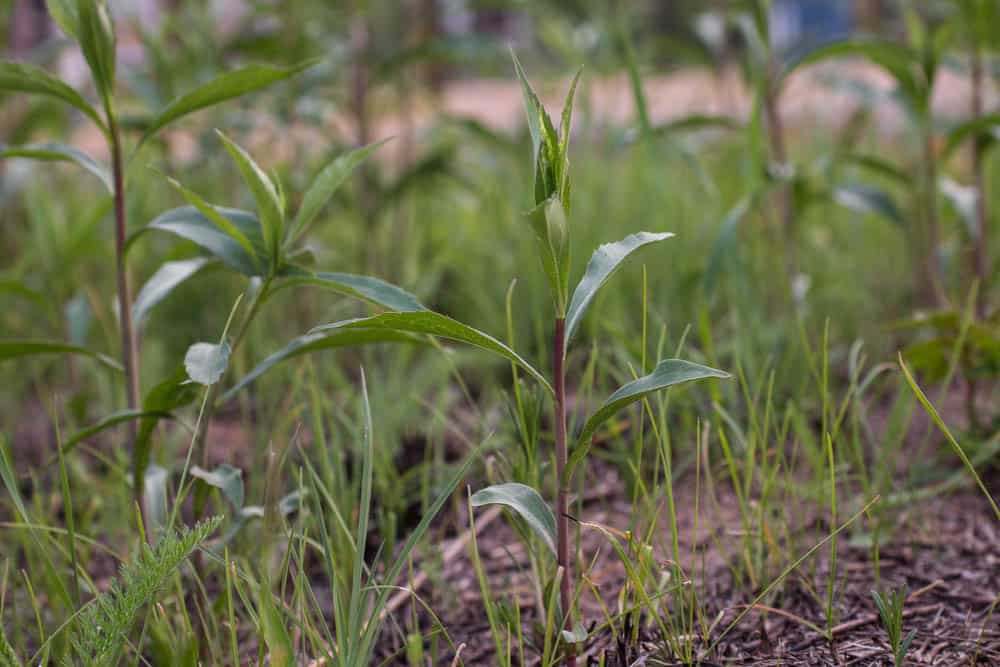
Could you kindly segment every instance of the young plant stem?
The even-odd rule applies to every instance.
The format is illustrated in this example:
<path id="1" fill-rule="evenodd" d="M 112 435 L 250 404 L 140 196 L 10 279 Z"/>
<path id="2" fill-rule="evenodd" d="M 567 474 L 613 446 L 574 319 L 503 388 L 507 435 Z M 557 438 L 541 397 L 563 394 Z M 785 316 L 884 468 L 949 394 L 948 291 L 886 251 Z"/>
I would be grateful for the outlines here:
<path id="1" fill-rule="evenodd" d="M 767 129 L 767 134 L 772 160 L 783 170 L 788 160 L 784 129 L 779 106 L 779 91 L 774 74 L 778 65 L 772 57 L 768 65 L 766 91 L 763 103 Z M 791 183 L 783 183 L 777 193 L 777 204 L 787 276 L 789 284 L 797 272 L 797 263 L 795 243 L 795 216 L 793 195 Z"/>
<path id="2" fill-rule="evenodd" d="M 119 126 L 115 114 L 109 109 L 107 114 L 111 148 L 114 194 L 115 242 L 120 334 L 121 338 L 121 354 L 126 383 L 126 402 L 128 410 L 137 410 L 140 404 L 139 366 L 138 343 L 132 317 L 132 301 L 131 286 L 125 258 L 125 247 L 127 235 L 124 177 L 124 165 Z M 134 443 L 137 435 L 138 421 L 131 420 L 127 422 L 129 443 Z M 143 508 L 142 489 L 138 485 L 133 489 L 134 499 L 139 508 Z M 145 510 L 142 509 L 143 520 L 146 521 Z"/>
<path id="3" fill-rule="evenodd" d="M 569 546 L 568 500 L 569 488 L 569 481 L 566 474 L 568 455 L 566 431 L 565 372 L 564 364 L 565 350 L 565 317 L 557 317 L 555 321 L 555 330 L 553 342 L 553 380 L 555 395 L 555 443 L 557 474 L 556 520 L 557 526 L 557 563 L 563 572 L 560 582 L 560 597 L 563 614 L 563 629 L 573 631 L 570 551 Z M 567 642 L 565 650 L 565 667 L 576 667 L 575 645 Z"/>
<path id="4" fill-rule="evenodd" d="M 977 317 L 985 318 L 987 307 L 986 297 L 988 293 L 987 284 L 990 273 L 988 250 L 988 215 L 985 186 L 984 141 L 977 136 L 972 142 L 972 154 L 973 176 L 976 199 L 975 215 L 976 231 L 973 246 L 975 271 L 980 286 L 976 308 Z M 971 120 L 982 118 L 984 108 L 983 99 L 984 70 L 981 48 L 974 42 L 971 54 Z"/>
<path id="5" fill-rule="evenodd" d="M 932 122 L 928 116 L 923 124 L 924 206 L 924 224 L 920 262 L 924 265 L 918 269 L 918 287 L 921 296 L 935 306 L 944 306 L 947 302 L 935 256 L 938 244 L 937 190 L 938 170 L 936 160 Z"/>
<path id="6" fill-rule="evenodd" d="M 221 382 L 217 382 L 209 387 L 204 417 L 200 422 L 192 446 L 193 451 L 201 450 L 201 467 L 208 467 L 208 451 L 204 444 L 208 427 L 213 417 Z M 259 312 L 261 306 L 268 296 L 273 278 L 267 277 L 259 288 L 247 312 L 233 338 L 231 348 L 234 352 L 238 348 L 248 331 L 251 324 Z"/>

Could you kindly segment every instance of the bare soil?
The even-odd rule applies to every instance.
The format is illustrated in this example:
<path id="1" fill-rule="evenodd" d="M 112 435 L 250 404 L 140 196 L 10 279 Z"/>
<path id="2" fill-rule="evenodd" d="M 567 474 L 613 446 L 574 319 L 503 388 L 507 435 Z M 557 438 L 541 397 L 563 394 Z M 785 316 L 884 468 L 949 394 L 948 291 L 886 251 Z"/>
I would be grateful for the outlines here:
<path id="1" fill-rule="evenodd" d="M 895 532 L 879 551 L 882 589 L 905 587 L 911 592 L 905 607 L 904 632 L 917 631 L 908 655 L 909 665 L 1000 665 L 1000 613 L 993 613 L 1000 597 L 1000 529 L 985 500 L 970 490 L 903 509 L 893 520 Z M 892 665 L 892 656 L 869 592 L 876 588 L 872 548 L 856 544 L 869 535 L 870 525 L 861 519 L 853 532 L 841 533 L 837 565 L 838 597 L 832 642 L 803 622 L 826 627 L 822 605 L 829 568 L 828 546 L 790 575 L 765 603 L 779 611 L 751 610 L 708 656 L 701 642 L 696 644 L 704 665 Z M 740 524 L 734 500 L 720 487 L 716 506 L 702 489 L 697 543 L 693 544 L 695 487 L 688 482 L 677 489 L 682 553 L 696 555 L 684 568 L 693 573 L 707 624 L 719 630 L 728 626 L 759 591 L 736 584 L 727 559 L 715 545 L 716 541 L 732 545 Z M 434 575 L 434 584 L 420 593 L 431 604 L 455 642 L 465 666 L 498 664 L 467 547 Z M 525 552 L 511 527 L 502 518 L 480 532 L 479 550 L 496 598 L 518 599 L 526 643 L 536 642 L 537 609 Z M 583 647 L 581 665 L 596 665 L 602 654 L 608 666 L 680 664 L 648 617 L 638 631 L 638 642 L 620 640 L 605 628 L 592 633 Z M 618 609 L 618 596 L 626 580 L 623 566 L 598 530 L 581 532 L 581 562 L 594 563 L 588 574 L 612 614 Z M 628 528 L 630 504 L 623 499 L 623 486 L 613 473 L 603 470 L 597 496 L 585 506 L 583 520 L 623 529 Z M 605 617 L 597 600 L 589 591 L 580 598 L 584 620 L 592 630 Z M 665 571 L 669 537 L 665 516 L 660 515 L 656 543 Z M 801 552 L 821 539 L 828 526 L 816 521 L 802 529 L 813 537 L 801 540 Z M 391 664 L 406 664 L 390 640 L 382 649 Z M 538 651 L 528 646 L 525 665 L 539 665 Z"/>

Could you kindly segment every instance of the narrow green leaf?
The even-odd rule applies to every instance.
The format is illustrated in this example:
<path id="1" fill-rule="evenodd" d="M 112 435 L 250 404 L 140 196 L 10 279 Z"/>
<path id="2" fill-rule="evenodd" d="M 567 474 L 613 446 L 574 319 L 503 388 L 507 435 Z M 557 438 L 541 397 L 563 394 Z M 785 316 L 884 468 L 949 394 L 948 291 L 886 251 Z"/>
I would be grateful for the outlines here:
<path id="1" fill-rule="evenodd" d="M 165 298 L 180 284 L 195 274 L 212 261 L 208 258 L 199 257 L 191 259 L 166 262 L 150 277 L 140 290 L 133 305 L 132 312 L 133 323 L 137 327 L 141 326 L 151 309 Z"/>
<path id="2" fill-rule="evenodd" d="M 78 431 L 64 441 L 61 448 L 64 454 L 70 452 L 81 442 L 109 428 L 125 423 L 146 418 L 169 419 L 173 417 L 169 412 L 159 410 L 132 409 L 118 411 L 108 415 L 94 423 Z"/>
<path id="3" fill-rule="evenodd" d="M 630 235 L 621 241 L 601 245 L 594 253 L 589 261 L 584 275 L 574 290 L 567 313 L 565 341 L 567 347 L 577 329 L 587 309 L 599 290 L 610 278 L 630 254 L 647 245 L 674 237 L 673 233 L 660 233 L 640 232 Z"/>
<path id="4" fill-rule="evenodd" d="M 491 486 L 480 490 L 471 496 L 472 507 L 497 504 L 511 508 L 528 523 L 531 528 L 537 533 L 552 552 L 556 553 L 556 519 L 550 507 L 541 497 L 535 489 L 521 483 L 505 483 Z"/>
<path id="5" fill-rule="evenodd" d="M 319 61 L 312 60 L 287 68 L 262 65 L 251 65 L 219 76 L 194 90 L 184 94 L 167 104 L 150 123 L 140 140 L 140 145 L 168 124 L 184 116 L 219 103 L 266 87 L 274 83 L 294 76 L 314 65 Z"/>
<path id="6" fill-rule="evenodd" d="M 295 664 L 294 659 L 294 648 L 282 614 L 274 601 L 275 596 L 263 581 L 257 588 L 256 595 L 260 634 L 269 652 L 269 664 L 275 667 L 291 667 Z"/>
<path id="7" fill-rule="evenodd" d="M 21 667 L 22 664 L 8 640 L 4 628 L 0 623 L 0 666 L 5 667 Z"/>
<path id="8" fill-rule="evenodd" d="M 58 354 L 73 354 L 87 356 L 114 370 L 121 371 L 122 367 L 119 363 L 106 355 L 92 351 L 83 347 L 55 341 L 35 340 L 27 340 L 21 339 L 0 341 L 0 362 L 7 361 L 28 356 Z"/>
<path id="9" fill-rule="evenodd" d="M 78 27 L 77 38 L 99 93 L 105 102 L 105 107 L 110 110 L 113 96 L 116 66 L 116 40 L 113 22 L 105 0 L 77 0 L 77 11 Z"/>
<path id="10" fill-rule="evenodd" d="M 838 204 L 861 214 L 875 214 L 892 223 L 901 227 L 906 228 L 906 220 L 889 194 L 882 189 L 859 183 L 848 183 L 836 187 L 832 193 L 832 199 Z"/>
<path id="11" fill-rule="evenodd" d="M 199 392 L 199 385 L 190 381 L 183 365 L 178 365 L 172 374 L 160 382 L 149 391 L 143 401 L 143 411 L 147 413 L 141 420 L 140 425 L 133 448 L 133 484 L 144 484 L 146 473 L 151 457 L 153 432 L 161 418 L 161 414 L 178 409 L 194 401 Z"/>
<path id="12" fill-rule="evenodd" d="M 757 196 L 746 196 L 737 202 L 727 213 L 720 226 L 719 233 L 713 245 L 702 280 L 702 288 L 711 295 L 715 288 L 726 264 L 736 246 L 739 225 L 756 201 Z"/>
<path id="13" fill-rule="evenodd" d="M 371 317 L 333 323 L 314 328 L 310 333 L 330 333 L 340 330 L 360 329 L 415 334 L 424 334 L 465 343 L 495 353 L 520 366 L 548 391 L 552 393 L 551 385 L 542 374 L 510 348 L 491 336 L 472 327 L 435 312 L 426 310 L 414 312 L 385 313 Z"/>
<path id="14" fill-rule="evenodd" d="M 357 298 L 394 311 L 420 311 L 426 309 L 414 295 L 392 284 L 373 277 L 352 274 L 329 272 L 311 272 L 296 266 L 291 266 L 286 268 L 274 290 L 305 285 L 312 285 Z"/>
<path id="15" fill-rule="evenodd" d="M 426 343 L 421 337 L 405 333 L 386 330 L 364 329 L 343 329 L 335 331 L 312 333 L 297 337 L 262 361 L 221 397 L 220 401 L 224 402 L 229 400 L 279 363 L 315 351 L 360 345 L 383 343 Z"/>
<path id="16" fill-rule="evenodd" d="M 75 0 L 46 0 L 46 6 L 49 14 L 62 32 L 74 40 L 78 40 L 78 35 L 79 31 L 78 27 L 79 21 Z"/>
<path id="17" fill-rule="evenodd" d="M 10 454 L 6 437 L 0 432 L 0 481 L 6 490 L 15 511 L 13 516 L 21 522 L 30 526 L 34 524 L 26 508 L 20 489 L 16 472 Z M 52 552 L 51 545 L 47 542 L 43 542 L 36 531 L 32 530 L 28 533 L 45 563 L 42 570 L 53 584 L 54 597 L 58 597 L 68 609 L 74 607 L 74 597 L 70 594 L 61 574 L 63 567 L 56 568 L 52 560 Z"/>
<path id="18" fill-rule="evenodd" d="M 398 552 L 391 566 L 387 569 L 383 582 L 397 582 L 405 565 L 410 562 L 409 558 L 416 545 L 425 535 L 445 503 L 452 495 L 459 484 L 465 477 L 472 464 L 478 461 L 486 443 L 477 446 L 455 470 L 453 474 L 449 477 L 432 503 L 423 511 L 421 519 Z M 368 622 L 364 626 L 357 658 L 352 664 L 370 664 L 372 660 L 372 653 L 376 639 L 381 635 L 382 623 Z M 379 592 L 372 607 L 371 618 L 380 618 L 390 596 L 396 592 L 392 585 L 379 587 Z"/>
<path id="19" fill-rule="evenodd" d="M 591 437 L 601 425 L 622 408 L 652 393 L 683 383 L 711 378 L 726 379 L 731 377 L 728 373 L 699 364 L 679 359 L 667 359 L 659 362 L 653 372 L 630 382 L 624 385 L 614 392 L 587 421 L 577 438 L 567 466 L 568 473 L 566 479 L 570 478 L 577 465 L 582 462 L 591 446 Z"/>
<path id="20" fill-rule="evenodd" d="M 857 57 L 866 59 L 882 68 L 894 78 L 901 91 L 913 102 L 922 107 L 927 98 L 928 86 L 916 77 L 913 67 L 917 60 L 911 50 L 905 46 L 887 40 L 864 37 L 843 40 L 828 44 L 807 52 L 786 63 L 780 75 L 780 81 L 784 81 L 798 67 L 831 58 Z"/>
<path id="21" fill-rule="evenodd" d="M 295 218 L 287 232 L 286 245 L 294 244 L 340 187 L 358 166 L 362 164 L 372 153 L 388 140 L 384 140 L 360 148 L 339 156 L 322 168 L 312 181 L 304 196 Z"/>
<path id="22" fill-rule="evenodd" d="M 201 215 L 208 219 L 227 235 L 239 243 L 248 254 L 257 262 L 259 259 L 257 250 L 245 232 L 236 224 L 221 212 L 220 208 L 214 206 L 206 201 L 193 191 L 188 189 L 173 178 L 167 177 L 168 182 L 184 196 L 188 203 L 196 208 Z M 258 224 L 255 236 L 263 244 L 263 237 Z"/>
<path id="23" fill-rule="evenodd" d="M 273 266 L 277 266 L 277 262 L 281 246 L 281 239 L 284 215 L 282 201 L 274 183 L 245 150 L 233 142 L 221 132 L 216 132 L 241 173 L 244 182 L 251 191 L 255 201 L 258 215 L 262 223 L 264 240 Z"/>
<path id="24" fill-rule="evenodd" d="M 734 117 L 723 115 L 701 114 L 690 114 L 658 126 L 653 129 L 654 134 L 658 136 L 684 132 L 693 132 L 716 129 L 735 130 L 743 129 L 743 124 Z"/>
<path id="25" fill-rule="evenodd" d="M 537 160 L 542 144 L 542 117 L 546 115 L 540 101 L 534 91 L 515 53 L 511 49 L 511 55 L 514 63 L 516 75 L 521 85 L 529 133 L 532 141 L 532 158 L 535 171 L 534 177 L 537 178 Z"/>
<path id="26" fill-rule="evenodd" d="M 212 208 L 227 224 L 228 229 L 237 229 L 239 234 L 235 237 L 220 227 L 195 206 L 187 206 L 170 210 L 160 215 L 146 226 L 133 233 L 126 244 L 127 249 L 143 234 L 153 230 L 168 232 L 193 242 L 208 251 L 229 266 L 249 277 L 267 275 L 268 267 L 256 257 L 264 257 L 266 252 L 261 234 L 260 223 L 253 214 L 242 210 L 217 207 Z M 244 239 L 256 253 L 250 254 L 239 237 Z"/>
<path id="27" fill-rule="evenodd" d="M 568 196 L 569 188 L 569 164 L 568 153 L 572 124 L 572 118 L 575 94 L 583 70 L 582 67 L 577 70 L 565 99 L 561 117 L 559 137 L 560 158 L 559 156 L 560 166 L 559 171 L 561 178 L 560 192 L 568 193 L 563 202 L 564 206 L 568 214 L 570 208 L 570 204 Z"/>
<path id="28" fill-rule="evenodd" d="M 941 154 L 941 160 L 949 160 L 954 152 L 970 139 L 975 138 L 986 138 L 991 144 L 1000 139 L 1000 113 L 992 113 L 960 123 L 948 132 L 945 146 Z"/>
<path id="29" fill-rule="evenodd" d="M 75 163 L 98 178 L 106 188 L 109 194 L 113 192 L 112 178 L 108 168 L 81 150 L 69 145 L 57 143 L 44 143 L 42 144 L 27 144 L 15 146 L 6 146 L 0 145 L 0 158 L 24 158 L 49 161 L 67 161 Z"/>
<path id="30" fill-rule="evenodd" d="M 899 185 L 909 187 L 913 185 L 913 179 L 910 174 L 888 161 L 882 158 L 873 155 L 851 152 L 842 156 L 843 161 L 853 164 L 890 179 Z"/>
<path id="31" fill-rule="evenodd" d="M 103 132 L 107 133 L 107 128 L 97 111 L 87 103 L 79 93 L 69 86 L 40 68 L 32 65 L 2 61 L 0 65 L 0 90 L 37 94 L 55 98 L 60 100 L 80 110 L 98 125 Z"/>
<path id="32" fill-rule="evenodd" d="M 189 377 L 195 382 L 206 386 L 214 384 L 219 381 L 226 370 L 231 352 L 231 348 L 228 342 L 216 343 L 198 342 L 189 347 L 185 356 L 184 363 L 185 369 Z"/>
<path id="33" fill-rule="evenodd" d="M 938 189 L 944 199 L 952 207 L 964 224 L 969 238 L 975 239 L 979 235 L 976 208 L 978 194 L 976 188 L 963 185 L 947 177 L 941 177 L 938 183 Z"/>
<path id="34" fill-rule="evenodd" d="M 914 378 L 905 363 L 900 352 L 898 361 L 907 383 L 920 403 L 942 433 L 966 468 L 973 479 L 990 504 L 998 521 L 1000 521 L 1000 508 L 990 492 L 986 487 L 978 473 L 962 447 L 953 435 L 940 415 Z"/>

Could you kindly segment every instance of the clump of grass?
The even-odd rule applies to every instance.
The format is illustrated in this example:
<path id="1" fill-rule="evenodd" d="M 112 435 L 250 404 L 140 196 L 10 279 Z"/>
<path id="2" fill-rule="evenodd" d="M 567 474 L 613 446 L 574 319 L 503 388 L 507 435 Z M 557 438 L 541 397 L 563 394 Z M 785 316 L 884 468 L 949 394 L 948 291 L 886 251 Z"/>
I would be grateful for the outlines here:
<path id="1" fill-rule="evenodd" d="M 871 591 L 871 595 L 876 606 L 882 626 L 886 633 L 896 667 L 902 667 L 910 645 L 916 634 L 916 630 L 911 630 L 904 638 L 903 633 L 903 614 L 907 591 L 905 587 L 901 589 L 894 589 L 883 595 L 876 591 Z"/>

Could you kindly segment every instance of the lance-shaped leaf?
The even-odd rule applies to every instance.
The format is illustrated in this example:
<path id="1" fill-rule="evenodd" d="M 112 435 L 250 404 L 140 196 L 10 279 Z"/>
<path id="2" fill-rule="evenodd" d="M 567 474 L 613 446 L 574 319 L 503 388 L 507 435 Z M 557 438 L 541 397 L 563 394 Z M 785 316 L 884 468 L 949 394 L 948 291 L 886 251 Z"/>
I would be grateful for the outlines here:
<path id="1" fill-rule="evenodd" d="M 72 146 L 58 143 L 44 143 L 42 144 L 27 144 L 15 146 L 0 146 L 0 158 L 24 158 L 48 161 L 66 161 L 75 163 L 98 178 L 110 193 L 114 193 L 111 175 L 107 167 L 84 152 Z"/>
<path id="2" fill-rule="evenodd" d="M 902 93 L 913 103 L 922 108 L 927 100 L 928 86 L 915 75 L 914 67 L 919 59 L 908 47 L 887 40 L 868 38 L 857 38 L 834 42 L 804 53 L 786 63 L 780 75 L 782 82 L 798 67 L 831 58 L 848 57 L 858 57 L 866 59 L 882 68 L 894 78 Z"/>
<path id="3" fill-rule="evenodd" d="M 743 129 L 743 124 L 737 119 L 731 116 L 725 115 L 701 114 L 690 114 L 655 127 L 653 131 L 656 136 L 687 132 L 695 132 L 715 129 L 736 130 Z"/>
<path id="4" fill-rule="evenodd" d="M 212 208 L 228 225 L 223 229 L 194 206 L 185 206 L 167 211 L 133 234 L 126 243 L 128 248 L 144 233 L 155 230 L 169 232 L 193 242 L 208 251 L 226 264 L 247 276 L 265 275 L 269 268 L 260 258 L 266 256 L 259 222 L 253 214 L 241 210 L 218 207 Z M 248 251 L 244 241 L 255 251 L 252 256 Z M 228 234 L 233 228 L 239 231 L 239 235 Z"/>
<path id="5" fill-rule="evenodd" d="M 964 224 L 969 237 L 975 239 L 978 235 L 977 213 L 976 209 L 978 193 L 976 187 L 964 186 L 950 178 L 943 177 L 939 179 L 938 188 L 943 198 L 958 215 Z"/>
<path id="6" fill-rule="evenodd" d="M 890 162 L 880 157 L 874 155 L 854 152 L 849 152 L 840 157 L 843 161 L 860 167 L 889 179 L 899 185 L 906 187 L 911 187 L 913 183 L 913 178 L 909 173 Z"/>
<path id="7" fill-rule="evenodd" d="M 22 340 L 0 340 L 0 362 L 28 356 L 59 354 L 71 354 L 87 356 L 96 360 L 108 367 L 118 371 L 122 370 L 121 365 L 113 359 L 101 353 L 95 352 L 83 347 L 57 341 L 35 340 Z"/>
<path id="8" fill-rule="evenodd" d="M 357 167 L 363 163 L 375 150 L 386 142 L 380 141 L 360 148 L 339 156 L 325 166 L 315 177 L 306 192 L 296 215 L 287 232 L 285 244 L 290 246 L 297 240 L 331 198 Z"/>
<path id="9" fill-rule="evenodd" d="M 725 379 L 731 377 L 728 373 L 699 364 L 679 359 L 667 359 L 659 362 L 651 373 L 625 384 L 612 394 L 587 421 L 576 440 L 576 444 L 570 456 L 567 466 L 568 473 L 565 478 L 568 482 L 577 465 L 582 462 L 590 448 L 592 436 L 600 426 L 622 408 L 652 393 L 677 385 L 693 381 L 712 378 Z"/>
<path id="10" fill-rule="evenodd" d="M 569 164 L 568 153 L 572 124 L 572 117 L 575 95 L 582 72 L 582 66 L 575 75 L 565 99 L 561 116 L 559 136 L 559 164 L 560 184 L 559 188 L 564 207 L 568 214 L 570 210 L 570 197 Z"/>
<path id="11" fill-rule="evenodd" d="M 52 19 L 65 34 L 75 40 L 78 39 L 78 14 L 75 0 L 46 0 L 46 7 Z"/>
<path id="12" fill-rule="evenodd" d="M 728 211 L 720 226 L 719 234 L 715 241 L 702 278 L 702 287 L 709 295 L 713 292 L 727 262 L 736 248 L 740 223 L 756 203 L 760 196 L 760 190 L 758 193 L 752 194 L 741 199 Z"/>
<path id="13" fill-rule="evenodd" d="M 480 490 L 471 496 L 471 506 L 476 507 L 498 504 L 513 509 L 537 533 L 552 552 L 556 553 L 556 519 L 550 507 L 542 498 L 535 489 L 521 483 L 505 483 L 491 486 Z"/>
<path id="14" fill-rule="evenodd" d="M 55 98 L 60 100 L 76 108 L 84 113 L 100 127 L 102 131 L 107 132 L 106 126 L 97 111 L 85 101 L 78 92 L 60 80 L 52 76 L 42 69 L 32 65 L 8 62 L 0 62 L 0 90 L 37 94 Z"/>
<path id="15" fill-rule="evenodd" d="M 178 409 L 194 401 L 198 394 L 200 386 L 190 381 L 183 365 L 178 365 L 172 374 L 152 388 L 143 399 L 143 411 L 148 414 L 142 418 L 133 448 L 133 483 L 143 485 L 151 457 L 153 431 L 161 418 L 159 415 Z"/>
<path id="16" fill-rule="evenodd" d="M 221 213 L 219 209 L 206 201 L 193 191 L 188 189 L 173 178 L 167 177 L 168 182 L 183 195 L 189 204 L 193 206 L 206 218 L 213 223 L 227 235 L 239 243 L 255 262 L 262 265 L 259 259 L 258 250 L 241 228 Z M 262 239 L 262 233 L 258 224 L 256 230 L 256 238 Z"/>
<path id="17" fill-rule="evenodd" d="M 357 298 L 387 309 L 402 312 L 427 310 L 415 296 L 399 287 L 374 277 L 353 274 L 330 272 L 311 272 L 296 266 L 291 266 L 286 268 L 273 291 L 295 286 L 312 285 Z"/>
<path id="18" fill-rule="evenodd" d="M 576 331 L 588 307 L 600 289 L 621 265 L 630 254 L 647 245 L 674 237 L 673 233 L 660 233 L 640 232 L 631 235 L 618 242 L 601 245 L 592 255 L 583 277 L 577 286 L 572 296 L 567 314 L 565 340 L 567 345 Z"/>
<path id="19" fill-rule="evenodd" d="M 184 94 L 172 101 L 154 117 L 140 140 L 140 145 L 168 124 L 184 116 L 222 102 L 266 87 L 276 82 L 295 76 L 319 61 L 313 60 L 287 68 L 262 65 L 251 65 L 219 76 L 194 90 Z"/>
<path id="20" fill-rule="evenodd" d="M 148 418 L 154 418 L 158 420 L 162 418 L 173 418 L 168 411 L 130 409 L 115 412 L 104 417 L 93 424 L 85 427 L 63 441 L 61 448 L 64 454 L 70 452 L 81 442 L 111 427 L 132 421 Z M 50 463 L 57 459 L 53 458 Z"/>
<path id="21" fill-rule="evenodd" d="M 409 343 L 414 344 L 427 343 L 424 339 L 415 335 L 383 329 L 343 329 L 326 332 L 311 333 L 295 338 L 279 350 L 266 358 L 255 367 L 234 386 L 221 397 L 220 401 L 224 402 L 229 400 L 279 363 L 309 353 L 329 349 L 379 343 Z"/>
<path id="22" fill-rule="evenodd" d="M 77 38 L 84 56 L 87 62 L 98 91 L 105 102 L 106 108 L 110 109 L 110 101 L 113 95 L 116 65 L 116 41 L 113 22 L 105 0 L 77 0 Z"/>
<path id="23" fill-rule="evenodd" d="M 892 223 L 902 227 L 906 227 L 906 221 L 890 195 L 882 189 L 859 183 L 851 183 L 838 186 L 832 191 L 832 199 L 838 204 L 856 212 L 864 214 L 875 214 Z"/>
<path id="24" fill-rule="evenodd" d="M 432 311 L 425 310 L 416 312 L 385 313 L 370 317 L 344 321 L 320 326 L 313 329 L 311 333 L 329 333 L 340 330 L 365 329 L 375 331 L 384 331 L 432 336 L 462 342 L 499 355 L 521 367 L 548 391 L 553 394 L 551 386 L 544 376 L 510 348 L 488 334 L 446 316 Z"/>
<path id="25" fill-rule="evenodd" d="M 942 160 L 948 160 L 958 148 L 971 138 L 987 141 L 983 143 L 993 144 L 1000 139 L 1000 113 L 993 113 L 966 121 L 957 125 L 948 132 L 946 143 L 941 155 Z"/>
<path id="26" fill-rule="evenodd" d="M 159 303 L 171 293 L 175 288 L 211 262 L 210 258 L 202 257 L 190 259 L 166 262 L 150 277 L 140 290 L 133 305 L 132 312 L 133 323 L 137 328 L 141 325 L 153 307 Z"/>
<path id="27" fill-rule="evenodd" d="M 252 193 L 263 228 L 263 235 L 269 256 L 276 267 L 280 248 L 284 214 L 282 202 L 277 189 L 270 178 L 244 149 L 233 142 L 221 132 L 216 131 L 241 174 L 243 180 Z"/>

